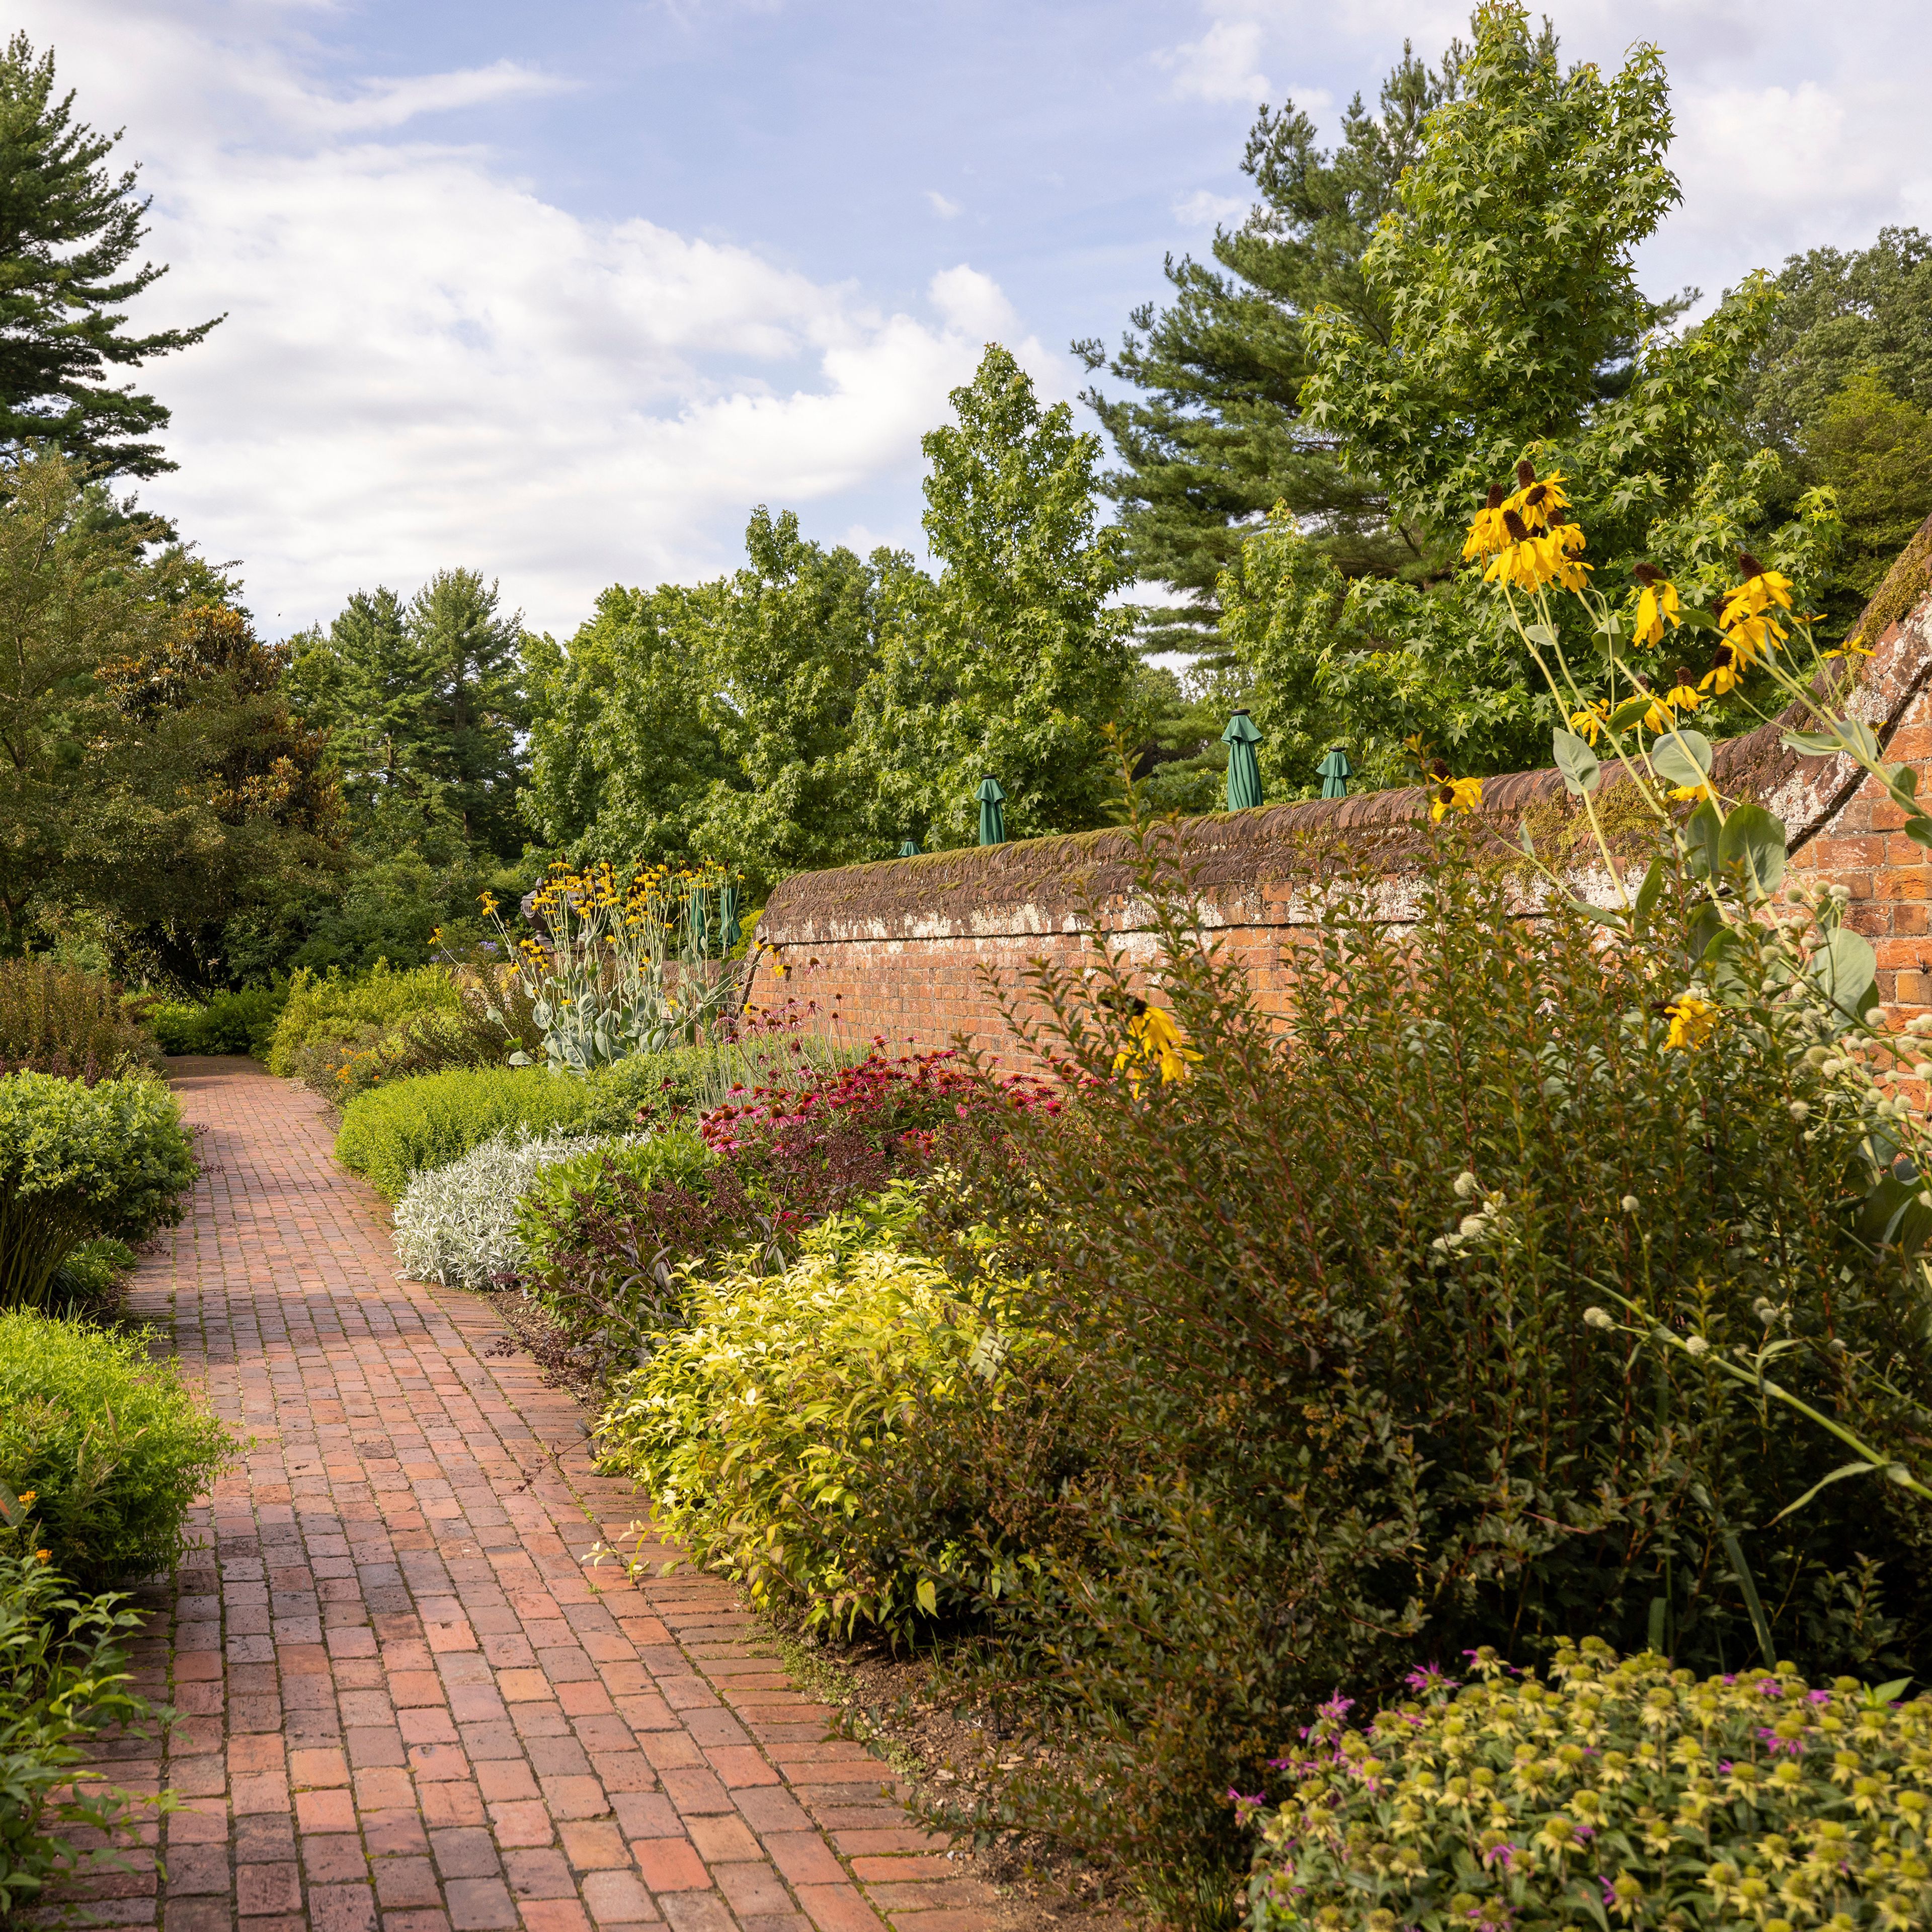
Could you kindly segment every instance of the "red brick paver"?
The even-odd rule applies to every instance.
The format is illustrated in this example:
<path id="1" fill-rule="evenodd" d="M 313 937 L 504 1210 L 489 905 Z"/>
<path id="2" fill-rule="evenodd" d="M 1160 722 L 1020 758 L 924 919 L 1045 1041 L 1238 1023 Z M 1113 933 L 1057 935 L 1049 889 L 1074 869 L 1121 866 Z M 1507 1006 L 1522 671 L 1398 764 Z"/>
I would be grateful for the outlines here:
<path id="1" fill-rule="evenodd" d="M 182 1712 L 158 1768 L 124 1744 L 122 1780 L 172 1785 L 188 1805 L 164 1826 L 166 1881 L 140 1870 L 91 1882 L 86 1917 L 176 1932 L 490 1932 L 668 1925 L 672 1932 L 969 1931 L 1000 1918 L 994 1894 L 946 1859 L 944 1842 L 909 1828 L 892 1772 L 857 1745 L 828 1739 L 826 1711 L 792 1684 L 731 1587 L 688 1570 L 635 1582 L 580 1559 L 644 1509 L 635 1491 L 592 1470 L 584 1411 L 542 1379 L 478 1298 L 397 1280 L 386 1216 L 374 1192 L 335 1166 L 321 1104 L 244 1060 L 177 1061 L 173 1078 L 208 1166 L 188 1219 L 140 1270 L 135 1310 L 164 1327 L 219 1414 L 254 1436 L 244 1470 L 221 1483 L 138 1658 L 144 1678 Z"/>

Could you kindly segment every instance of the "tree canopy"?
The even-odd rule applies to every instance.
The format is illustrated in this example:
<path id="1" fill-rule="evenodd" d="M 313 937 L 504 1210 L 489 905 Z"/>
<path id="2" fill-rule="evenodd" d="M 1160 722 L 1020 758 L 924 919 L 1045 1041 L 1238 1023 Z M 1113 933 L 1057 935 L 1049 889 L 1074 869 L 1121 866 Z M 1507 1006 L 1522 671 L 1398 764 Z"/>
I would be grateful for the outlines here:
<path id="1" fill-rule="evenodd" d="M 530 814 L 545 845 L 582 856 L 712 859 L 742 871 L 759 893 L 790 870 L 893 854 L 908 837 L 928 847 L 968 843 L 977 832 L 973 792 L 988 772 L 1002 784 L 1012 836 L 1103 823 L 1109 804 L 1108 725 L 1130 723 L 1136 686 L 1126 614 L 1108 605 L 1128 574 L 1121 533 L 1100 524 L 1094 500 L 1098 439 L 1077 433 L 1065 405 L 1041 410 L 1030 380 L 1005 349 L 990 345 L 972 382 L 952 392 L 956 421 L 928 435 L 926 529 L 939 573 L 883 548 L 868 559 L 803 538 L 794 514 L 754 511 L 746 533 L 747 567 L 700 586 L 608 590 L 568 647 L 533 646 Z"/>
<path id="2" fill-rule="evenodd" d="M 112 382 L 112 374 L 200 342 L 221 318 L 185 328 L 130 334 L 124 305 L 151 287 L 166 271 L 150 262 L 129 266 L 144 236 L 148 200 L 136 197 L 135 170 L 115 174 L 101 165 L 118 141 L 74 119 L 72 93 L 56 99 L 53 52 L 37 56 L 26 35 L 16 33 L 0 57 L 0 441 L 50 438 L 90 473 L 148 476 L 174 466 L 152 437 L 169 422 L 170 412 L 154 398 Z"/>

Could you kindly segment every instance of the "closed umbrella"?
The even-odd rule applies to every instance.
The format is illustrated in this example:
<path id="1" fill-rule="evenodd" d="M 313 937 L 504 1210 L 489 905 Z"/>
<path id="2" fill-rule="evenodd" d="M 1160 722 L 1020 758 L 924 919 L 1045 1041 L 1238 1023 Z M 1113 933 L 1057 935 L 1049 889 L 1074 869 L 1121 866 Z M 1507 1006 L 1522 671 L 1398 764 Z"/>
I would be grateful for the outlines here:
<path id="1" fill-rule="evenodd" d="M 709 956 L 709 917 L 708 894 L 703 885 L 693 885 L 688 892 L 687 915 L 689 930 L 699 957 Z"/>
<path id="2" fill-rule="evenodd" d="M 994 845 L 1007 842 L 1003 808 L 1005 795 L 994 778 L 989 775 L 983 779 L 976 794 L 979 806 L 979 844 L 982 846 Z"/>
<path id="3" fill-rule="evenodd" d="M 910 838 L 903 839 L 898 849 L 898 856 L 903 857 L 918 855 L 920 850 L 919 843 Z"/>
<path id="4" fill-rule="evenodd" d="M 743 933 L 738 913 L 738 892 L 735 882 L 728 880 L 720 887 L 719 906 L 721 948 L 727 953 L 738 944 Z"/>
<path id="5" fill-rule="evenodd" d="M 1226 784 L 1226 806 L 1230 812 L 1260 806 L 1264 800 L 1255 746 L 1260 735 L 1246 709 L 1235 710 L 1221 737 L 1229 748 Z"/>
<path id="6" fill-rule="evenodd" d="M 1322 796 L 1324 798 L 1342 798 L 1347 795 L 1347 781 L 1352 774 L 1352 767 L 1344 749 L 1336 746 L 1327 754 L 1318 768 L 1322 782 Z"/>

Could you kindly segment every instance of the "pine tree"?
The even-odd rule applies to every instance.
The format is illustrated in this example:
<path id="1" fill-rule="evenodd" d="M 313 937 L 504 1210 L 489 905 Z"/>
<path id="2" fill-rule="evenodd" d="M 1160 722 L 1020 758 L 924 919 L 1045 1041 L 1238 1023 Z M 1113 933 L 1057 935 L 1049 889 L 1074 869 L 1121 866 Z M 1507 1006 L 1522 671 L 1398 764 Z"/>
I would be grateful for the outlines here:
<path id="1" fill-rule="evenodd" d="M 130 335 L 121 306 L 149 288 L 166 270 L 151 262 L 127 266 L 144 236 L 148 199 L 136 199 L 135 170 L 114 176 L 100 165 L 119 140 L 73 120 L 71 92 L 56 101 L 52 51 L 37 57 L 26 36 L 16 33 L 0 57 L 0 440 L 50 439 L 92 473 L 149 476 L 175 466 L 149 438 L 169 423 L 170 412 L 154 398 L 108 381 L 109 369 L 130 368 L 201 341 L 221 317 L 191 328 Z"/>
<path id="2" fill-rule="evenodd" d="M 1212 266 L 1186 257 L 1166 266 L 1174 296 L 1165 310 L 1144 304 L 1112 360 L 1096 339 L 1073 345 L 1088 366 L 1134 386 L 1138 398 L 1110 398 L 1094 387 L 1086 392 L 1124 465 L 1102 485 L 1118 501 L 1137 575 L 1183 592 L 1188 601 L 1172 611 L 1147 613 L 1143 634 L 1160 650 L 1197 645 L 1218 620 L 1214 587 L 1254 520 L 1282 503 L 1320 530 L 1322 546 L 1348 574 L 1390 574 L 1420 560 L 1416 547 L 1388 526 L 1384 498 L 1375 481 L 1342 472 L 1330 439 L 1313 431 L 1303 414 L 1301 388 L 1312 368 L 1304 320 L 1318 306 L 1338 310 L 1386 340 L 1385 302 L 1365 281 L 1359 263 L 1379 219 L 1395 205 L 1396 182 L 1420 151 L 1423 118 L 1454 92 L 1457 49 L 1432 73 L 1407 44 L 1372 113 L 1358 94 L 1344 116 L 1341 142 L 1331 153 L 1320 148 L 1313 122 L 1291 103 L 1259 111 L 1241 164 L 1262 197 L 1240 230 L 1216 231 Z"/>
<path id="3" fill-rule="evenodd" d="M 530 722 L 519 652 L 523 630 L 520 612 L 500 615 L 496 583 L 485 584 L 478 572 L 460 568 L 438 572 L 410 602 L 404 626 L 422 683 L 418 754 L 460 825 L 466 844 L 508 859 L 520 850 L 524 828 L 516 799 L 523 776 L 518 736 Z"/>

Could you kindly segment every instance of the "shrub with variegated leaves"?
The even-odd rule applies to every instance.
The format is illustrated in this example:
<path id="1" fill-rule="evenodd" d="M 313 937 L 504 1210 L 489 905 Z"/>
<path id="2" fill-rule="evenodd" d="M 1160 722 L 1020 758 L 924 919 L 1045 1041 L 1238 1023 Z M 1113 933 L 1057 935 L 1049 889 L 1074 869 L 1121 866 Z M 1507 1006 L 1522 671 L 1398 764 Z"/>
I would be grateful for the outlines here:
<path id="1" fill-rule="evenodd" d="M 1932 1698 L 1898 1701 L 1905 1682 L 1871 1688 L 1850 1677 L 1814 1686 L 1786 1666 L 1700 1678 L 1652 1653 L 1625 1660 L 1594 1638 L 1559 1649 L 1546 1678 L 1511 1670 L 1487 1648 L 1473 1653 L 1466 1685 L 1425 1668 L 1409 1678 L 1417 1696 L 1354 1727 L 1341 1697 L 1322 1707 L 1294 1755 L 1276 1762 L 1286 1790 L 1276 1798 L 1229 1794 L 1262 1832 L 1249 1896 L 1252 1932 L 1504 1932 L 1571 1927 L 1856 1930 L 1922 1926 L 1932 1918 Z"/>

